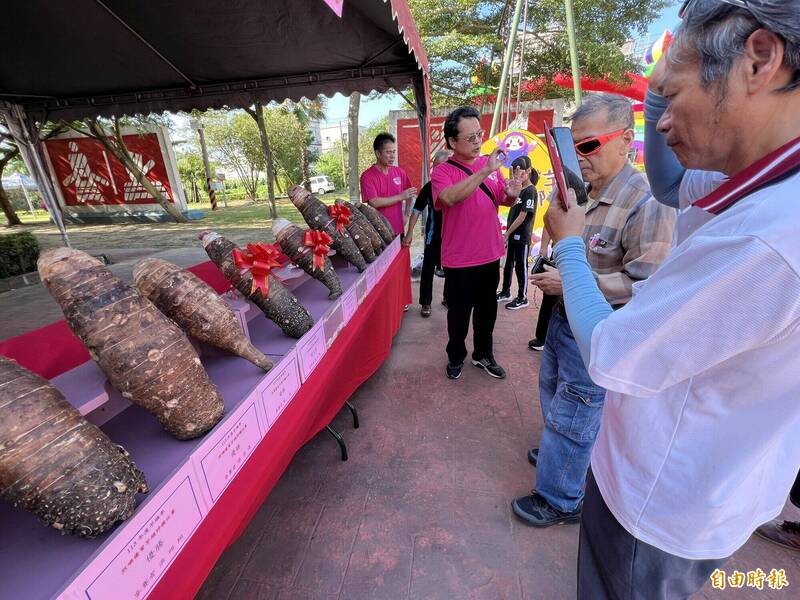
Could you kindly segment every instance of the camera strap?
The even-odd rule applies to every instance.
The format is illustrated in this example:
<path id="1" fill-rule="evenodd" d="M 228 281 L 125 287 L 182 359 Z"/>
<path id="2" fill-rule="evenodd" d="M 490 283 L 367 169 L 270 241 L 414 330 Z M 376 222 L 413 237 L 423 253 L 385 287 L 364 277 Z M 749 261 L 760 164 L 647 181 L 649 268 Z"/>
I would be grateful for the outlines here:
<path id="1" fill-rule="evenodd" d="M 469 176 L 474 175 L 473 171 L 464 165 L 455 161 L 451 159 L 447 159 L 447 163 L 459 169 L 465 173 Z M 498 203 L 488 186 L 483 182 L 479 183 L 479 189 L 497 206 Z"/>
<path id="2" fill-rule="evenodd" d="M 730 207 L 743 198 L 770 185 L 777 183 L 795 174 L 800 171 L 800 138 L 797 138 L 763 157 L 732 178 L 726 181 L 711 193 L 692 204 L 697 207 L 716 215 Z"/>

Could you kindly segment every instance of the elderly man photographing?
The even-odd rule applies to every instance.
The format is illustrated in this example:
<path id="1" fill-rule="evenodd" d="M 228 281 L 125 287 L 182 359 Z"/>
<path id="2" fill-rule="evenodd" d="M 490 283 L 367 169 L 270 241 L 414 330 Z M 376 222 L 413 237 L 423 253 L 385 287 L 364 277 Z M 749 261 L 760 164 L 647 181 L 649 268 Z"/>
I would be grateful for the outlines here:
<path id="1" fill-rule="evenodd" d="M 587 263 L 583 239 L 584 215 L 571 198 L 569 211 L 552 202 L 545 224 L 556 242 L 555 255 L 562 280 L 567 316 L 591 377 L 608 390 L 584 505 L 579 556 L 579 598 L 639 597 L 684 598 L 698 590 L 759 525 L 779 515 L 800 466 L 800 374 L 796 363 L 800 345 L 800 246 L 797 242 L 800 209 L 800 0 L 691 0 L 682 8 L 683 23 L 667 56 L 667 70 L 660 92 L 670 102 L 657 126 L 685 168 L 724 173 L 730 179 L 693 204 L 716 215 L 681 243 L 622 311 L 613 311 L 599 290 Z"/>
<path id="2" fill-rule="evenodd" d="M 582 236 L 587 248 L 587 258 L 605 299 L 614 307 L 621 307 L 631 299 L 633 282 L 644 280 L 655 272 L 670 250 L 676 211 L 657 202 L 652 196 L 646 180 L 627 160 L 633 136 L 633 115 L 631 103 L 619 95 L 599 94 L 588 97 L 572 118 L 572 133 L 583 177 L 590 187 Z M 579 520 L 592 447 L 599 429 L 606 389 L 595 383 L 587 372 L 567 321 L 563 303 L 558 301 L 550 317 L 539 373 L 539 394 L 544 426 L 539 448 L 529 450 L 528 459 L 537 467 L 535 491 L 512 502 L 514 513 L 527 524 L 541 528 Z M 552 269 L 531 279 L 545 294 L 560 296 L 562 292 L 558 270 Z"/>

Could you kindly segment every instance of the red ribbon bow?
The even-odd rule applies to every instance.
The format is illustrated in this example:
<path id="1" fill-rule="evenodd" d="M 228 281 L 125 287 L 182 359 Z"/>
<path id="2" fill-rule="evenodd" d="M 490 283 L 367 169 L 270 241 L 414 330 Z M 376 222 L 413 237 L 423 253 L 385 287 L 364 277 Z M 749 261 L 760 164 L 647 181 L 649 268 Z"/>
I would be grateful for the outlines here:
<path id="1" fill-rule="evenodd" d="M 352 212 L 347 206 L 340 204 L 334 204 L 327 207 L 329 216 L 331 216 L 336 222 L 336 230 L 341 233 L 345 231 L 345 226 L 349 223 Z"/>
<path id="2" fill-rule="evenodd" d="M 330 249 L 329 245 L 333 242 L 332 236 L 323 231 L 310 229 L 305 232 L 304 237 L 304 246 L 310 247 L 313 253 L 312 270 L 315 269 L 323 270 L 325 258 Z"/>
<path id="3" fill-rule="evenodd" d="M 250 271 L 253 282 L 251 290 L 251 294 L 255 293 L 256 289 L 260 290 L 264 298 L 268 298 L 269 284 L 269 278 L 272 268 L 281 267 L 277 258 L 281 252 L 273 245 L 259 243 L 257 244 L 248 244 L 246 252 L 236 247 L 233 251 L 234 264 L 240 269 L 242 273 Z"/>

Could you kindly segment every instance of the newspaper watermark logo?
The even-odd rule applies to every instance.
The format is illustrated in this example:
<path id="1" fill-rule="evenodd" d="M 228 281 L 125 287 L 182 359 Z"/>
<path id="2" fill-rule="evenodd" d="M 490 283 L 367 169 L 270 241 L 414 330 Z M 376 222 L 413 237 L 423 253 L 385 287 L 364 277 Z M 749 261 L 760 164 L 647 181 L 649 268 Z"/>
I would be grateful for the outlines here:
<path id="1" fill-rule="evenodd" d="M 717 569 L 710 575 L 711 584 L 714 589 L 723 590 L 727 588 L 737 589 L 746 587 L 754 589 L 763 590 L 766 585 L 769 589 L 780 590 L 790 585 L 784 569 L 771 569 L 768 575 L 762 569 L 758 568 L 746 573 L 736 570 L 729 574 L 725 571 Z"/>

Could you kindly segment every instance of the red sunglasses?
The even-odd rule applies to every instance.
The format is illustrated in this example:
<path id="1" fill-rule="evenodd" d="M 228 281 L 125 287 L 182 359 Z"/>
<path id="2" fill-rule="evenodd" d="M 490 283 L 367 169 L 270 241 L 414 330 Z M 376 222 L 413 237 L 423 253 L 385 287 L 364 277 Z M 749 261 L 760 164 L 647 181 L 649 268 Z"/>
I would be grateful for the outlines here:
<path id="1" fill-rule="evenodd" d="M 597 153 L 609 141 L 623 134 L 629 129 L 624 128 L 608 134 L 586 138 L 575 143 L 576 152 L 580 155 L 586 157 Z"/>

